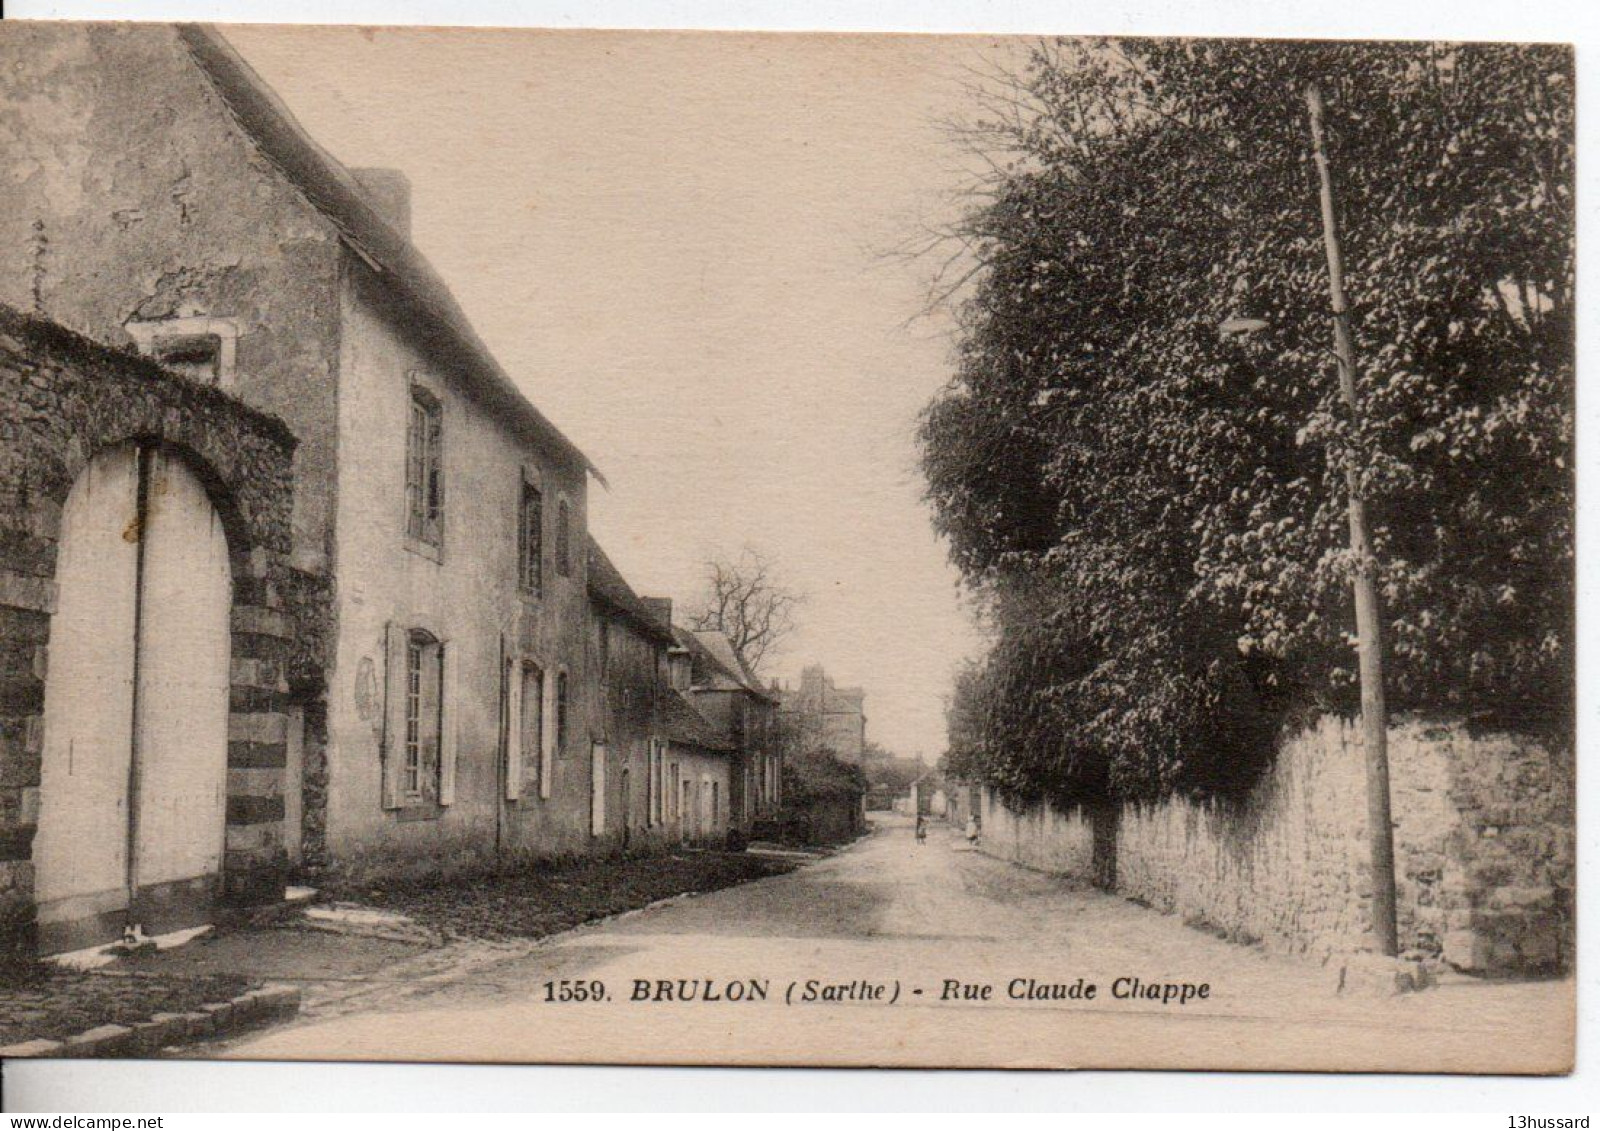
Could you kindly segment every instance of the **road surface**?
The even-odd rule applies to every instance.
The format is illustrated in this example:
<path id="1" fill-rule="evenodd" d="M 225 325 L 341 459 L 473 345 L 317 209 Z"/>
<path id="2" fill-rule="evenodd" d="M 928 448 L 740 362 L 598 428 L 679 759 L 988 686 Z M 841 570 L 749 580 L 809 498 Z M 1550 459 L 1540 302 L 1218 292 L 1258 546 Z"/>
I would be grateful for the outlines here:
<path id="1" fill-rule="evenodd" d="M 1571 984 L 1562 981 L 1491 985 L 1459 977 L 1421 994 L 1335 994 L 1336 972 L 1302 958 L 1271 956 L 1185 926 L 1174 918 L 1067 880 L 1018 868 L 973 851 L 956 832 L 936 823 L 927 844 L 916 845 L 907 822 L 890 818 L 857 845 L 785 876 L 667 903 L 525 947 L 466 946 L 430 955 L 416 968 L 397 967 L 358 995 L 318 1000 L 293 1024 L 198 1052 L 230 1058 L 761 1064 L 1439 1070 L 1546 1071 L 1563 1067 L 1572 1028 Z"/>

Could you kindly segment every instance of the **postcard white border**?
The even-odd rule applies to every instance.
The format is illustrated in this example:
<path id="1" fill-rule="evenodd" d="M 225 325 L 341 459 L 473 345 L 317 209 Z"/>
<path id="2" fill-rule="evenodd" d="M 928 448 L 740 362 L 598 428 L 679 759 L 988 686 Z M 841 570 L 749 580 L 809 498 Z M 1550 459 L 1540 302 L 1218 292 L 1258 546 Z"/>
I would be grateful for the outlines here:
<path id="1" fill-rule="evenodd" d="M 1600 1115 L 1600 1010 L 1589 974 L 1599 968 L 1600 899 L 1579 890 L 1579 1071 L 1561 1079 L 1152 1073 L 1012 1073 L 270 1064 L 175 1062 L 11 1062 L 4 1066 L 5 1110 L 156 1112 L 201 1111 L 769 1111 L 800 1110 L 941 1111 L 1480 1112 L 1494 1117 L 1457 1126 L 1506 1127 L 1505 1113 Z M 1580 294 L 1593 294 L 1600 249 L 1595 223 L 1600 192 L 1594 165 L 1600 105 L 1600 5 L 1579 0 L 1337 0 L 1003 0 L 567 0 L 120 0 L 11 0 L 4 6 L 10 18 L 783 30 L 1257 36 L 1307 38 L 1517 39 L 1574 42 L 1579 52 Z M 1595 394 L 1596 303 L 1579 325 L 1579 883 L 1589 888 L 1600 842 L 1600 786 L 1591 759 L 1600 716 L 1600 684 L 1594 660 L 1600 640 L 1600 578 L 1593 493 L 1600 484 L 1600 398 Z"/>

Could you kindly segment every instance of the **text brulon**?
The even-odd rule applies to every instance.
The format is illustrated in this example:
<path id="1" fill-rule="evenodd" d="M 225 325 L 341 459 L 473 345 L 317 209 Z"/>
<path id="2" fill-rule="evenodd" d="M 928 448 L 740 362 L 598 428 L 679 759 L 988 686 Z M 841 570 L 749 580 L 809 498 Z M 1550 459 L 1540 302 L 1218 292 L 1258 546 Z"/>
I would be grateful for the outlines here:
<path id="1" fill-rule="evenodd" d="M 934 1003 L 1032 1003 L 1113 1001 L 1181 1007 L 1211 999 L 1212 987 L 1208 982 L 1152 980 L 1125 974 L 1103 984 L 1080 976 L 1068 979 L 1019 976 L 1001 981 L 969 981 L 956 978 L 941 978 L 923 985 L 865 978 L 837 981 L 818 977 L 779 983 L 777 994 L 768 978 L 632 978 L 624 999 L 632 1003 L 758 1003 L 776 1000 L 788 1005 L 825 1004 L 897 1004 L 903 999 Z M 614 999 L 604 982 L 595 978 L 545 982 L 543 1000 L 552 1003 L 604 1003 Z"/>

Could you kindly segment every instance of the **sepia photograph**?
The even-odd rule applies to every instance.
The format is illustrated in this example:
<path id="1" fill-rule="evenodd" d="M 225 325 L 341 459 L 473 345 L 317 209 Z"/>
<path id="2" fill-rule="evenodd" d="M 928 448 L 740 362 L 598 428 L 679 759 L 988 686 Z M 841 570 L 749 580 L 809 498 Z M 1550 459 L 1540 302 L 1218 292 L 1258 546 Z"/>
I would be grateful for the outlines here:
<path id="1" fill-rule="evenodd" d="M 1528 42 L 339 26 L 0 21 L 0 1057 L 770 1067 L 1132 1069 L 1558 1075 L 1573 1071 L 1576 1040 L 1576 71 L 1572 45 Z"/>

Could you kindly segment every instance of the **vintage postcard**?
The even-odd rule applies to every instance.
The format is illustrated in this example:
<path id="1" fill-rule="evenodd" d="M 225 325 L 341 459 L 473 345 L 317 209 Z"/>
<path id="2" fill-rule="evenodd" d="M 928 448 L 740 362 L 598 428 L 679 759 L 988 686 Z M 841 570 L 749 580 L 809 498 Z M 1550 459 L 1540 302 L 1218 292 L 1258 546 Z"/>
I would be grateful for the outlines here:
<path id="1" fill-rule="evenodd" d="M 1551 44 L 564 31 L 4 22 L 0 45 L 0 1055 L 712 1065 L 1231 1069 L 1556 1074 L 1574 1065 L 1574 52 Z"/>

